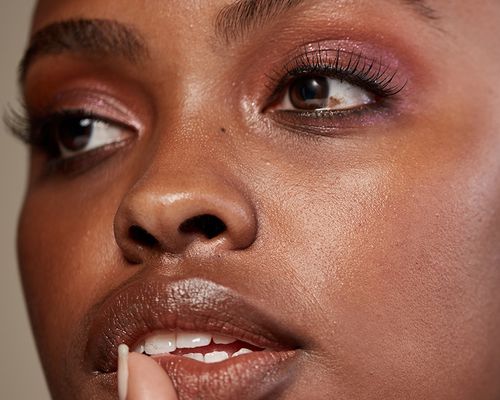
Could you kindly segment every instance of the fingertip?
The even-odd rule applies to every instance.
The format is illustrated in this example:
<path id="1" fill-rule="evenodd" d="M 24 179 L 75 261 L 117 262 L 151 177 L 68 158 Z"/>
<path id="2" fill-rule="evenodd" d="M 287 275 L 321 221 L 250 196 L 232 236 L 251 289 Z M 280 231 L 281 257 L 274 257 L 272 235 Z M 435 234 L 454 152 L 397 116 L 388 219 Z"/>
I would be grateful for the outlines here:
<path id="1" fill-rule="evenodd" d="M 159 399 L 170 400 L 177 400 L 177 396 L 171 379 L 161 366 L 150 357 L 136 353 L 130 353 L 128 357 L 129 376 L 128 383 L 128 391 L 127 400 L 155 400 Z"/>

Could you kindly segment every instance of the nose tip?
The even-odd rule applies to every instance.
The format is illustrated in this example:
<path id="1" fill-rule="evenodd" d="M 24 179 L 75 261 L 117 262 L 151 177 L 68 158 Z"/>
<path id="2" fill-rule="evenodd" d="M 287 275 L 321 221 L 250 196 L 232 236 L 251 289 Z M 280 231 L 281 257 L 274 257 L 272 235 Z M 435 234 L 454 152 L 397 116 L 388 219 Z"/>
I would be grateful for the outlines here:
<path id="1" fill-rule="evenodd" d="M 115 236 L 118 244 L 128 259 L 141 260 L 151 253 L 161 253 L 182 254 L 188 250 L 195 251 L 204 251 L 208 248 L 218 251 L 241 250 L 247 248 L 254 242 L 256 235 L 256 227 L 255 214 L 251 206 L 241 194 L 227 189 L 223 190 L 218 189 L 212 193 L 206 191 L 201 193 L 152 193 L 145 190 L 137 190 L 129 195 L 123 200 L 115 218 Z"/>

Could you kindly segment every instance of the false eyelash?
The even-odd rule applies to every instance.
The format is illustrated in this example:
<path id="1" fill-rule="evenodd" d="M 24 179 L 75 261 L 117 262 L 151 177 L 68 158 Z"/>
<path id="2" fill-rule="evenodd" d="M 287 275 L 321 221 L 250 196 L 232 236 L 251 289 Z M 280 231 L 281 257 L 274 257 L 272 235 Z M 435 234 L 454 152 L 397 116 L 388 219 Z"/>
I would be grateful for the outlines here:
<path id="1" fill-rule="evenodd" d="M 50 159 L 56 159 L 60 153 L 58 146 L 53 137 L 50 135 L 43 134 L 42 128 L 49 118 L 39 118 L 31 116 L 26 106 L 22 102 L 20 105 L 20 111 L 15 109 L 12 106 L 7 108 L 6 112 L 4 115 L 4 123 L 13 135 L 30 147 L 39 149 L 49 156 Z"/>
<path id="2" fill-rule="evenodd" d="M 305 48 L 302 54 L 294 58 L 267 78 L 271 79 L 268 88 L 273 93 L 270 98 L 275 99 L 284 91 L 291 79 L 305 75 L 320 74 L 345 81 L 363 88 L 382 98 L 394 96 L 403 90 L 407 83 L 396 83 L 395 79 L 398 73 L 398 69 L 392 69 L 388 66 L 383 66 L 382 61 L 378 62 L 374 59 L 364 57 L 362 53 L 349 52 L 339 49 L 325 49 L 311 50 Z M 348 57 L 347 65 L 342 65 L 342 56 Z"/>
<path id="3" fill-rule="evenodd" d="M 6 110 L 3 116 L 4 123 L 12 134 L 27 145 L 31 147 L 40 149 L 51 158 L 56 158 L 59 154 L 59 150 L 57 145 L 51 136 L 43 134 L 42 129 L 45 123 L 50 120 L 51 116 L 44 118 L 32 116 L 23 102 L 20 102 L 19 106 L 20 110 L 15 109 L 13 106 L 9 106 Z"/>
<path id="4" fill-rule="evenodd" d="M 3 116 L 3 121 L 5 125 L 12 135 L 19 139 L 23 142 L 27 144 L 33 144 L 34 135 L 32 133 L 32 123 L 28 112 L 26 107 L 24 103 L 20 102 L 19 106 L 20 110 L 15 109 L 12 105 L 7 106 Z"/>

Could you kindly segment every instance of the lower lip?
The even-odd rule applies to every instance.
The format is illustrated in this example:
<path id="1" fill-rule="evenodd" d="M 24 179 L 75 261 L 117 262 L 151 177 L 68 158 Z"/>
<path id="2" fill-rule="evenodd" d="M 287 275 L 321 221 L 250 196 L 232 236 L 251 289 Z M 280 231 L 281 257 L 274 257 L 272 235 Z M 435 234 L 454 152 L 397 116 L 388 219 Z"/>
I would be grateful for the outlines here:
<path id="1" fill-rule="evenodd" d="M 266 351 L 260 351 L 232 358 L 219 363 L 209 364 L 198 362 L 182 356 L 154 356 L 153 359 L 158 362 L 171 378 L 181 399 L 212 399 L 223 400 L 246 399 L 250 400 L 259 399 L 273 394 L 273 398 L 286 386 L 293 372 L 292 364 L 297 351 L 284 351 L 280 352 Z"/>

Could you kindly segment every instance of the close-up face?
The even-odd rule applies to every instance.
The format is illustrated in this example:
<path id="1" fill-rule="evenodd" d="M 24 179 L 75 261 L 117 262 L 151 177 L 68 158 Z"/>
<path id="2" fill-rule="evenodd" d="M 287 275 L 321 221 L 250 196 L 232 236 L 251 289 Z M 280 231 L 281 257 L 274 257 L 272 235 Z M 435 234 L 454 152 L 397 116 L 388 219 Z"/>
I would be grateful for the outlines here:
<path id="1" fill-rule="evenodd" d="M 30 145 L 30 177 L 17 235 L 20 269 L 34 335 L 53 399 L 117 399 L 117 347 L 123 343 L 157 361 L 171 378 L 179 399 L 417 399 L 494 400 L 500 398 L 500 180 L 500 51 L 500 3 L 496 0 L 243 0 L 40 0 L 34 13 L 29 49 L 21 64 L 21 87 L 26 111 L 15 129 Z"/>

